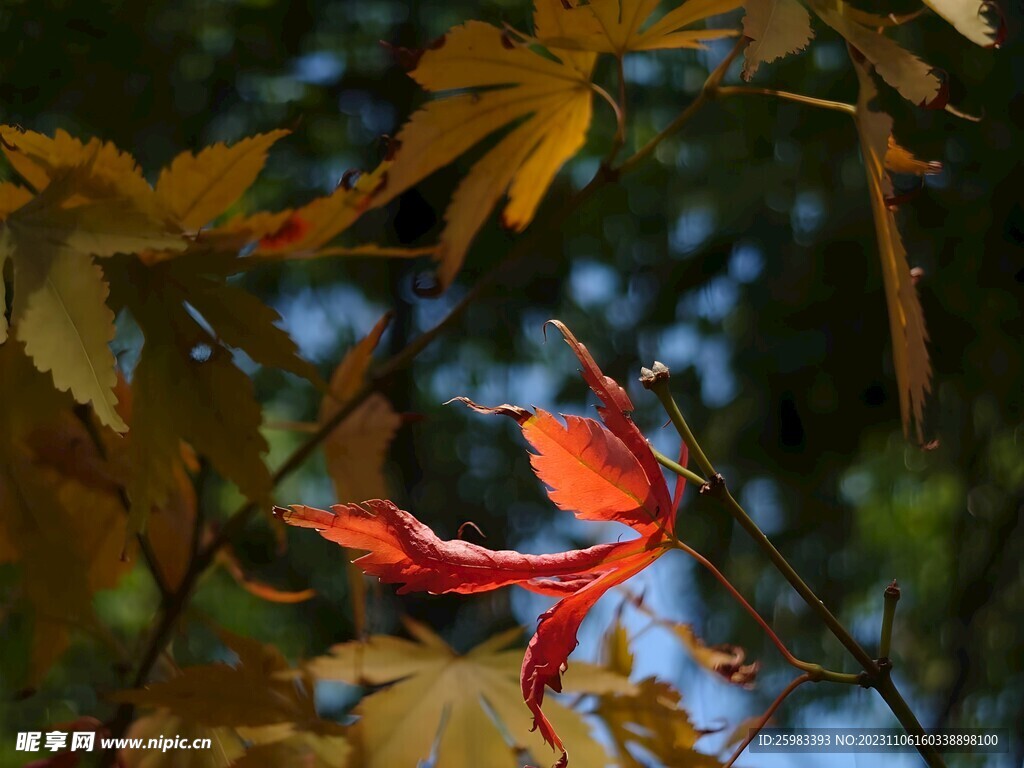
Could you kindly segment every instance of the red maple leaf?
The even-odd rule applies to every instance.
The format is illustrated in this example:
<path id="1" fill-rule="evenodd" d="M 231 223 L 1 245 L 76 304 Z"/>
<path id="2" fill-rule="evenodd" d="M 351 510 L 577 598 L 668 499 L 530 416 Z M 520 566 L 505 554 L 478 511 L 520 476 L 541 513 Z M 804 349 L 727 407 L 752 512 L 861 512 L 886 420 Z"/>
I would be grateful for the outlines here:
<path id="1" fill-rule="evenodd" d="M 526 651 L 521 672 L 522 695 L 544 740 L 562 753 L 555 768 L 567 766 L 567 751 L 542 709 L 545 688 L 561 691 L 561 675 L 577 642 L 577 632 L 586 614 L 604 593 L 643 570 L 667 550 L 683 480 L 672 496 L 650 446 L 629 415 L 634 408 L 623 388 L 601 371 L 583 344 L 560 322 L 551 320 L 582 363 L 582 376 L 601 401 L 598 410 L 603 422 L 569 415 L 562 421 L 538 408 L 534 413 L 516 406 L 482 407 L 465 398 L 456 398 L 479 412 L 505 415 L 515 419 L 533 450 L 531 465 L 555 504 L 584 520 L 617 521 L 631 526 L 641 537 L 629 541 L 554 554 L 530 555 L 514 551 L 495 551 L 462 540 L 440 540 L 431 529 L 389 501 L 375 500 L 333 506 L 330 512 L 299 505 L 274 511 L 287 524 L 316 529 L 322 536 L 347 548 L 369 551 L 355 563 L 384 582 L 400 584 L 399 592 L 476 593 L 514 584 L 537 593 L 562 598 L 542 616 Z M 686 462 L 685 447 L 680 462 Z"/>

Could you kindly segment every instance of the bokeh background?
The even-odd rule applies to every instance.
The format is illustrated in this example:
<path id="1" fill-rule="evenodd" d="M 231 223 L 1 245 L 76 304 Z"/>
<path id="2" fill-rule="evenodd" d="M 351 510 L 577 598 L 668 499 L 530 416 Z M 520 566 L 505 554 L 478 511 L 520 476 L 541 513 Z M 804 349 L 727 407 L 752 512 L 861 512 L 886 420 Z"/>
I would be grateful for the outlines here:
<path id="1" fill-rule="evenodd" d="M 1002 50 L 980 50 L 931 13 L 898 32 L 905 43 L 948 74 L 954 102 L 981 122 L 914 109 L 886 91 L 900 142 L 946 169 L 921 185 L 909 183 L 899 220 L 912 263 L 925 270 L 919 286 L 932 342 L 936 392 L 927 424 L 939 447 L 924 453 L 902 437 L 875 238 L 854 127 L 846 117 L 755 96 L 712 104 L 636 173 L 598 194 L 476 305 L 386 390 L 398 410 L 417 416 L 400 429 L 387 465 L 394 499 L 448 538 L 468 519 L 486 533 L 486 545 L 546 552 L 615 538 L 613 526 L 579 525 L 547 504 L 516 429 L 443 402 L 456 395 L 589 414 L 592 402 L 564 345 L 543 342 L 542 321 L 560 317 L 634 397 L 637 421 L 660 449 L 674 454 L 677 444 L 655 400 L 635 384 L 639 366 L 660 359 L 671 367 L 674 392 L 695 431 L 750 513 L 864 645 L 876 648 L 884 586 L 895 577 L 902 585 L 894 652 L 896 677 L 926 724 L 1017 727 L 1024 721 L 1024 525 L 1024 372 L 1022 358 L 1024 60 L 1019 55 L 1020 6 L 1003 3 L 1011 30 Z M 153 173 L 179 151 L 283 126 L 295 131 L 275 148 L 246 205 L 283 208 L 333 189 L 346 169 L 373 167 L 384 152 L 383 142 L 425 98 L 380 41 L 414 48 L 469 17 L 530 28 L 527 0 L 157 1 L 6 0 L 0 8 L 0 114 L 29 129 L 111 139 Z M 394 350 L 435 323 L 509 247 L 513 238 L 491 222 L 479 237 L 455 286 L 440 298 L 422 298 L 412 289 L 427 263 L 334 260 L 272 267 L 244 276 L 245 285 L 278 309 L 302 351 L 325 375 L 386 309 L 397 315 L 382 345 Z M 204 580 L 175 649 L 180 660 L 208 661 L 213 622 L 278 646 L 293 659 L 315 655 L 353 634 L 344 569 L 335 548 L 313 536 L 291 536 L 284 556 L 266 520 L 250 526 L 236 550 L 249 571 L 280 586 L 316 588 L 317 598 L 294 607 L 260 602 L 219 570 Z M 660 560 L 634 587 L 665 617 L 693 623 L 708 641 L 740 643 L 765 665 L 756 691 L 733 690 L 697 669 L 667 634 L 626 610 L 640 672 L 673 680 L 698 725 L 721 726 L 763 710 L 792 674 L 757 628 L 696 565 L 677 555 Z M 0 642 L 0 765 L 20 765 L 12 733 L 107 710 L 99 695 L 127 681 L 102 644 L 84 636 L 31 696 L 17 687 L 27 648 L 20 625 L 7 621 Z M 690 493 L 679 526 L 686 540 L 718 563 L 800 656 L 843 670 L 853 664 L 723 511 Z M 516 621 L 530 628 L 547 601 L 511 591 L 475 598 L 407 596 L 384 587 L 371 593 L 370 624 L 375 632 L 397 632 L 400 611 L 428 622 L 464 649 Z M 705 51 L 632 56 L 627 62 L 634 142 L 646 140 L 692 98 L 729 43 Z M 365 216 L 349 235 L 350 242 L 431 243 L 465 161 L 443 170 L 388 208 Z M 811 50 L 759 71 L 757 83 L 828 98 L 854 100 L 856 83 L 841 40 L 820 24 Z M 781 724 L 890 725 L 892 716 L 871 692 L 807 685 L 781 711 Z M 266 410 L 273 465 L 303 438 L 274 423 L 315 419 L 317 393 L 286 374 L 249 366 Z M 114 635 L 129 645 L 151 621 L 155 595 L 138 570 L 96 605 Z M 612 136 L 613 119 L 600 103 L 588 147 L 560 176 L 546 205 L 550 209 L 591 177 Z M 328 504 L 335 500 L 320 457 L 279 488 L 277 501 Z M 578 658 L 591 658 L 621 599 L 610 595 L 584 626 Z M 828 765 L 917 765 L 916 755 L 828 757 Z M 209 510 L 231 511 L 233 493 L 208 477 L 199 491 Z M 819 765 L 821 756 L 746 756 L 744 765 Z M 116 350 L 129 370 L 140 339 L 125 327 Z M 0 607 L 11 594 L 18 574 L 0 568 Z M 1020 739 L 992 765 L 1019 765 L 1024 754 Z M 325 690 L 323 711 L 341 714 L 348 702 Z M 902 0 L 885 9 L 913 10 L 915 3 Z"/>

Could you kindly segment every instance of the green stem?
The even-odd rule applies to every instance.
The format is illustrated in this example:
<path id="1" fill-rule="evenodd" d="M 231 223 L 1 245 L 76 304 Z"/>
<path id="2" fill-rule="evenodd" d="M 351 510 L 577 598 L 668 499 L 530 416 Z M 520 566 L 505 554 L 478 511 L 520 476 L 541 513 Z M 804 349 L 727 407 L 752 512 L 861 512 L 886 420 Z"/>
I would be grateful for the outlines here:
<path id="1" fill-rule="evenodd" d="M 901 593 L 895 580 L 884 590 L 884 604 L 879 649 L 880 658 L 888 658 L 890 654 L 891 642 L 895 612 Z"/>
<path id="2" fill-rule="evenodd" d="M 704 475 L 710 480 L 715 477 L 717 473 L 690 429 L 670 392 L 667 378 L 653 383 L 650 388 L 660 400 L 675 428 Z M 708 480 L 701 481 L 701 486 L 707 485 Z"/>
<path id="3" fill-rule="evenodd" d="M 629 172 L 652 154 L 663 141 L 679 131 L 700 109 L 713 99 L 716 92 L 720 89 L 719 85 L 729 67 L 741 51 L 745 43 L 745 39 L 741 37 L 731 51 L 715 68 L 710 74 L 700 93 L 671 123 L 654 136 L 616 169 L 620 174 Z"/>
<path id="4" fill-rule="evenodd" d="M 697 488 L 704 486 L 707 482 L 704 478 L 673 460 L 652 447 L 651 449 L 657 461 L 663 466 L 676 474 L 681 476 L 691 483 L 695 484 Z"/>
<path id="5" fill-rule="evenodd" d="M 860 674 L 841 673 L 825 669 L 819 664 L 803 661 L 791 653 L 766 620 L 762 617 L 719 569 L 704 556 L 677 538 L 673 541 L 677 548 L 691 556 L 714 576 L 734 598 L 761 627 L 789 664 L 807 674 L 810 680 L 816 681 L 825 680 L 832 682 L 857 685 L 863 682 Z"/>
<path id="6" fill-rule="evenodd" d="M 666 370 L 664 375 L 647 387 L 656 393 L 680 435 L 709 477 L 709 482 L 701 489 L 702 493 L 715 496 L 724 504 L 733 517 L 768 557 L 776 568 L 865 671 L 868 685 L 875 688 L 908 733 L 914 735 L 924 735 L 924 730 L 893 682 L 889 673 L 891 665 L 886 658 L 881 665 L 869 655 L 816 595 L 730 493 L 722 476 L 715 472 L 683 418 L 668 388 L 668 376 Z M 932 746 L 923 744 L 916 747 L 926 763 L 933 768 L 945 768 L 944 760 Z"/>

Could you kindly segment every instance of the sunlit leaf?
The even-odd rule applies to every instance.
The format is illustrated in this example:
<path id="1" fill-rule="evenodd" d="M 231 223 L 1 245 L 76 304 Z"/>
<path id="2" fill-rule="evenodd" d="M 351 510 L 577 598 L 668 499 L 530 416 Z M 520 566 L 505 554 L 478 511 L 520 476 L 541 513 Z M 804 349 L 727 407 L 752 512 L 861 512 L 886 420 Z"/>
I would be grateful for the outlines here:
<path id="1" fill-rule="evenodd" d="M 979 45 L 986 47 L 999 46 L 1002 42 L 1006 33 L 1005 21 L 998 5 L 990 0 L 921 0 L 929 7 L 955 27 L 966 38 Z"/>
<path id="2" fill-rule="evenodd" d="M 520 650 L 502 650 L 520 635 L 519 629 L 493 637 L 461 656 L 433 634 L 419 626 L 417 634 L 424 638 L 416 642 L 385 636 L 372 636 L 366 643 L 352 642 L 333 647 L 329 656 L 313 660 L 308 667 L 316 678 L 362 684 L 391 686 L 364 697 L 354 712 L 361 718 L 350 732 L 357 764 L 366 768 L 389 768 L 402 765 L 415 766 L 436 748 L 436 768 L 519 768 L 515 747 L 525 747 L 532 753 L 539 753 L 543 743 L 529 732 L 529 718 L 519 702 Z M 608 764 L 608 754 L 591 737 L 582 717 L 554 701 L 546 706 L 550 717 L 571 741 L 580 766 L 602 766 Z M 502 735 L 507 733 L 514 743 L 508 745 Z"/>
<path id="3" fill-rule="evenodd" d="M 445 94 L 415 113 L 396 136 L 398 150 L 375 203 L 386 202 L 504 128 L 510 129 L 475 164 L 457 188 L 445 213 L 445 225 L 438 254 L 440 283 L 446 287 L 459 270 L 473 238 L 504 194 L 509 198 L 501 219 L 508 229 L 521 232 L 533 218 L 536 208 L 560 167 L 582 147 L 591 118 L 590 67 L 578 68 L 586 59 L 567 56 L 564 61 L 545 56 L 498 28 L 473 20 L 448 31 L 442 42 L 424 52 L 411 76 L 428 91 Z"/>
<path id="4" fill-rule="evenodd" d="M 269 148 L 278 140 L 289 133 L 284 130 L 277 130 L 243 139 L 230 146 L 221 143 L 208 147 L 194 155 L 190 152 L 179 154 L 160 174 L 155 189 L 156 198 L 160 206 L 172 215 L 184 230 L 195 230 L 204 226 L 221 214 L 253 184 L 264 165 Z"/>

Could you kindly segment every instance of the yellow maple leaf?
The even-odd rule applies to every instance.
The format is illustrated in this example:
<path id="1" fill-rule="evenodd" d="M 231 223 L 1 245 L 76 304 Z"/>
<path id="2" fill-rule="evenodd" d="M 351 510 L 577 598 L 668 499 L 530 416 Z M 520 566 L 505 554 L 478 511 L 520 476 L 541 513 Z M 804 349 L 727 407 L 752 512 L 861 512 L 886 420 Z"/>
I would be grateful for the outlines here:
<path id="1" fill-rule="evenodd" d="M 32 198 L 33 194 L 30 190 L 11 182 L 4 182 L 0 184 L 0 219 L 6 218 L 11 213 L 29 202 Z"/>
<path id="2" fill-rule="evenodd" d="M 434 753 L 436 768 L 517 768 L 521 764 L 513 747 L 525 748 L 538 755 L 544 747 L 539 736 L 530 734 L 529 714 L 522 706 L 519 682 L 522 650 L 502 650 L 522 634 L 518 629 L 496 635 L 461 656 L 424 625 L 406 621 L 417 642 L 386 636 L 373 636 L 364 643 L 352 642 L 332 647 L 330 655 L 310 661 L 309 670 L 316 678 L 350 683 L 391 686 L 364 697 L 354 712 L 361 717 L 349 733 L 357 765 L 367 768 L 391 768 L 395 766 L 414 766 Z M 579 714 L 553 701 L 545 703 L 545 712 L 572 747 L 574 761 L 587 766 L 602 766 L 610 763 L 606 750 L 590 737 L 588 726 Z M 507 745 L 503 733 L 513 742 Z"/>
<path id="3" fill-rule="evenodd" d="M 230 146 L 220 143 L 206 148 L 197 154 L 186 152 L 179 154 L 159 175 L 155 189 L 157 203 L 165 210 L 186 230 L 195 230 L 206 225 L 221 214 L 251 186 L 264 166 L 268 150 L 278 140 L 290 132 L 286 130 L 276 130 L 243 139 Z"/>
<path id="4" fill-rule="evenodd" d="M 743 34 L 749 41 L 744 50 L 745 59 L 742 74 L 745 80 L 751 80 L 761 63 L 769 63 L 805 48 L 814 35 L 809 14 L 799 0 L 746 0 L 744 4 L 746 12 L 743 21 Z"/>
<path id="5" fill-rule="evenodd" d="M 853 58 L 860 85 L 857 107 L 856 120 L 865 167 L 883 274 L 904 433 L 909 434 L 911 421 L 915 424 L 918 441 L 923 442 L 923 413 L 925 400 L 931 389 L 931 368 L 927 346 L 928 336 L 921 307 L 894 214 L 888 203 L 892 195 L 891 182 L 885 168 L 892 134 L 892 118 L 879 110 L 876 102 L 878 95 L 872 76 L 870 65 L 854 53 Z"/>
<path id="6" fill-rule="evenodd" d="M 270 476 L 261 456 L 269 447 L 259 430 L 263 413 L 256 399 L 251 379 L 235 366 L 228 351 L 197 324 L 180 304 L 168 303 L 158 294 L 151 294 L 148 302 L 135 302 L 130 309 L 147 335 L 132 383 L 134 401 L 130 447 L 133 472 L 128 488 L 132 514 L 132 530 L 140 530 L 152 506 L 163 505 L 175 486 L 174 466 L 183 440 L 211 461 L 212 466 L 251 499 L 263 499 L 271 488 Z"/>
<path id="7" fill-rule="evenodd" d="M 227 728 L 211 728 L 196 724 L 173 714 L 166 710 L 159 710 L 134 721 L 125 735 L 128 739 L 142 739 L 142 744 L 148 744 L 148 740 L 179 736 L 192 743 L 197 739 L 210 739 L 211 749 L 166 750 L 124 748 L 118 752 L 118 763 L 125 768 L 227 768 L 243 757 L 245 752 L 245 742 L 234 730 Z"/>
<path id="8" fill-rule="evenodd" d="M 892 135 L 890 135 L 884 159 L 884 164 L 887 169 L 893 172 L 923 176 L 936 174 L 942 171 L 942 163 L 937 161 L 924 161 L 919 159 L 906 149 L 897 143 Z"/>
<path id="9" fill-rule="evenodd" d="M 63 477 L 53 470 L 36 465 L 26 456 L 8 460 L 0 471 L 0 508 L 5 511 L 0 538 L 7 542 L 8 556 L 22 567 L 23 595 L 33 612 L 32 651 L 27 672 L 30 684 L 38 684 L 52 665 L 68 647 L 71 630 L 86 628 L 93 623 L 92 596 L 96 591 L 113 587 L 132 565 L 121 558 L 125 542 L 126 518 L 119 499 Z"/>
<path id="10" fill-rule="evenodd" d="M 75 191 L 85 198 L 123 198 L 132 200 L 136 208 L 141 208 L 154 215 L 156 211 L 153 190 L 143 176 L 134 158 L 111 143 L 94 138 L 85 143 L 58 128 L 53 137 L 7 125 L 0 125 L 0 143 L 6 157 L 14 169 L 38 192 L 46 188 L 52 180 L 72 168 L 88 165 L 92 171 L 88 177 L 79 180 Z"/>
<path id="11" fill-rule="evenodd" d="M 617 694 L 601 696 L 594 711 L 607 727 L 616 748 L 618 759 L 617 765 L 623 768 L 642 768 L 649 763 L 639 761 L 629 747 L 640 747 L 644 753 L 656 756 L 661 764 L 681 768 L 712 768 L 722 765 L 720 761 L 695 749 L 696 743 L 705 733 L 694 726 L 680 704 L 681 694 L 667 682 L 648 677 L 637 684 L 637 693 L 630 695 Z"/>
<path id="12" fill-rule="evenodd" d="M 281 736 L 302 730 L 324 735 L 338 735 L 342 727 L 336 723 L 319 719 L 315 707 L 311 680 L 305 675 L 296 675 L 282 654 L 275 647 L 220 629 L 220 640 L 238 657 L 234 665 L 221 662 L 185 668 L 168 680 L 149 684 L 144 688 L 118 691 L 109 697 L 113 701 L 166 710 L 188 721 L 210 727 L 254 727 L 281 725 L 276 733 Z"/>
<path id="13" fill-rule="evenodd" d="M 568 35 L 538 39 L 551 47 L 613 54 L 620 57 L 631 51 L 645 51 L 684 48 L 701 48 L 704 41 L 737 35 L 736 29 L 705 29 L 687 30 L 683 28 L 708 18 L 729 12 L 740 6 L 742 0 L 687 0 L 671 10 L 645 28 L 644 26 L 660 4 L 661 0 L 593 0 L 573 8 L 566 8 Z"/>
<path id="14" fill-rule="evenodd" d="M 695 743 L 708 732 L 696 729 L 680 704 L 681 696 L 669 683 L 651 678 L 647 678 L 628 687 L 614 686 L 602 691 L 593 691 L 598 697 L 594 713 L 600 717 L 613 742 L 619 768 L 643 768 L 645 764 L 637 760 L 631 747 L 640 747 L 644 753 L 656 756 L 661 764 L 681 768 L 692 766 L 711 768 L 722 764 L 711 756 L 696 751 Z M 596 671 L 611 672 L 627 681 L 633 670 L 633 656 L 629 646 L 629 637 L 620 620 L 616 620 L 605 633 L 602 652 L 603 667 L 596 667 Z"/>
<path id="15" fill-rule="evenodd" d="M 398 151 L 374 202 L 380 206 L 502 129 L 510 129 L 477 161 L 456 189 L 445 213 L 445 226 L 438 252 L 440 285 L 445 288 L 459 271 L 469 245 L 501 197 L 507 193 L 508 200 L 501 219 L 506 227 L 521 232 L 531 221 L 539 203 L 560 167 L 583 146 L 592 113 L 590 77 L 594 56 L 555 52 L 557 59 L 544 55 L 513 39 L 512 34 L 482 22 L 470 21 L 449 31 L 441 43 L 425 51 L 411 75 L 425 90 L 445 94 L 414 114 L 397 135 Z M 538 20 L 543 22 L 552 12 L 547 3 L 561 6 L 559 0 L 539 0 Z"/>
<path id="16" fill-rule="evenodd" d="M 366 499 L 387 498 L 388 494 L 382 470 L 385 452 L 401 422 L 401 418 L 382 394 L 374 393 L 349 414 L 323 442 L 328 468 L 338 498 Z M 367 336 L 349 350 L 332 375 L 328 391 L 321 402 L 319 421 L 322 425 L 332 418 L 337 411 L 346 404 L 363 384 L 372 354 L 390 320 L 390 315 L 385 315 Z"/>
<path id="17" fill-rule="evenodd" d="M 106 304 L 108 289 L 102 272 L 92 259 L 121 253 L 130 254 L 149 249 L 182 250 L 187 243 L 153 213 L 151 190 L 138 173 L 134 161 L 95 140 L 86 146 L 62 134 L 51 140 L 38 134 L 22 133 L 5 126 L 0 128 L 4 150 L 14 167 L 42 191 L 27 201 L 21 188 L 7 188 L 4 196 L 11 209 L 0 224 L 0 273 L 7 259 L 14 261 L 15 295 L 12 319 L 30 357 L 40 370 L 51 373 L 55 387 L 72 393 L 77 402 L 91 404 L 103 423 L 120 432 L 128 428 L 117 412 L 115 361 L 108 345 L 114 335 L 113 314 Z M 6 320 L 0 324 L 0 342 L 7 340 Z"/>
<path id="18" fill-rule="evenodd" d="M 233 768 L 345 768 L 349 765 L 350 749 L 347 740 L 339 736 L 323 736 L 304 732 L 292 734 L 286 738 L 265 743 L 256 742 L 248 748 L 244 756 L 232 763 Z"/>
<path id="19" fill-rule="evenodd" d="M 746 653 L 743 648 L 732 644 L 707 645 L 690 624 L 669 621 L 657 615 L 635 597 L 632 601 L 640 612 L 652 619 L 654 623 L 668 630 L 684 647 L 694 662 L 704 669 L 717 675 L 722 679 L 743 687 L 752 688 L 760 667 L 760 662 L 744 663 Z"/>

